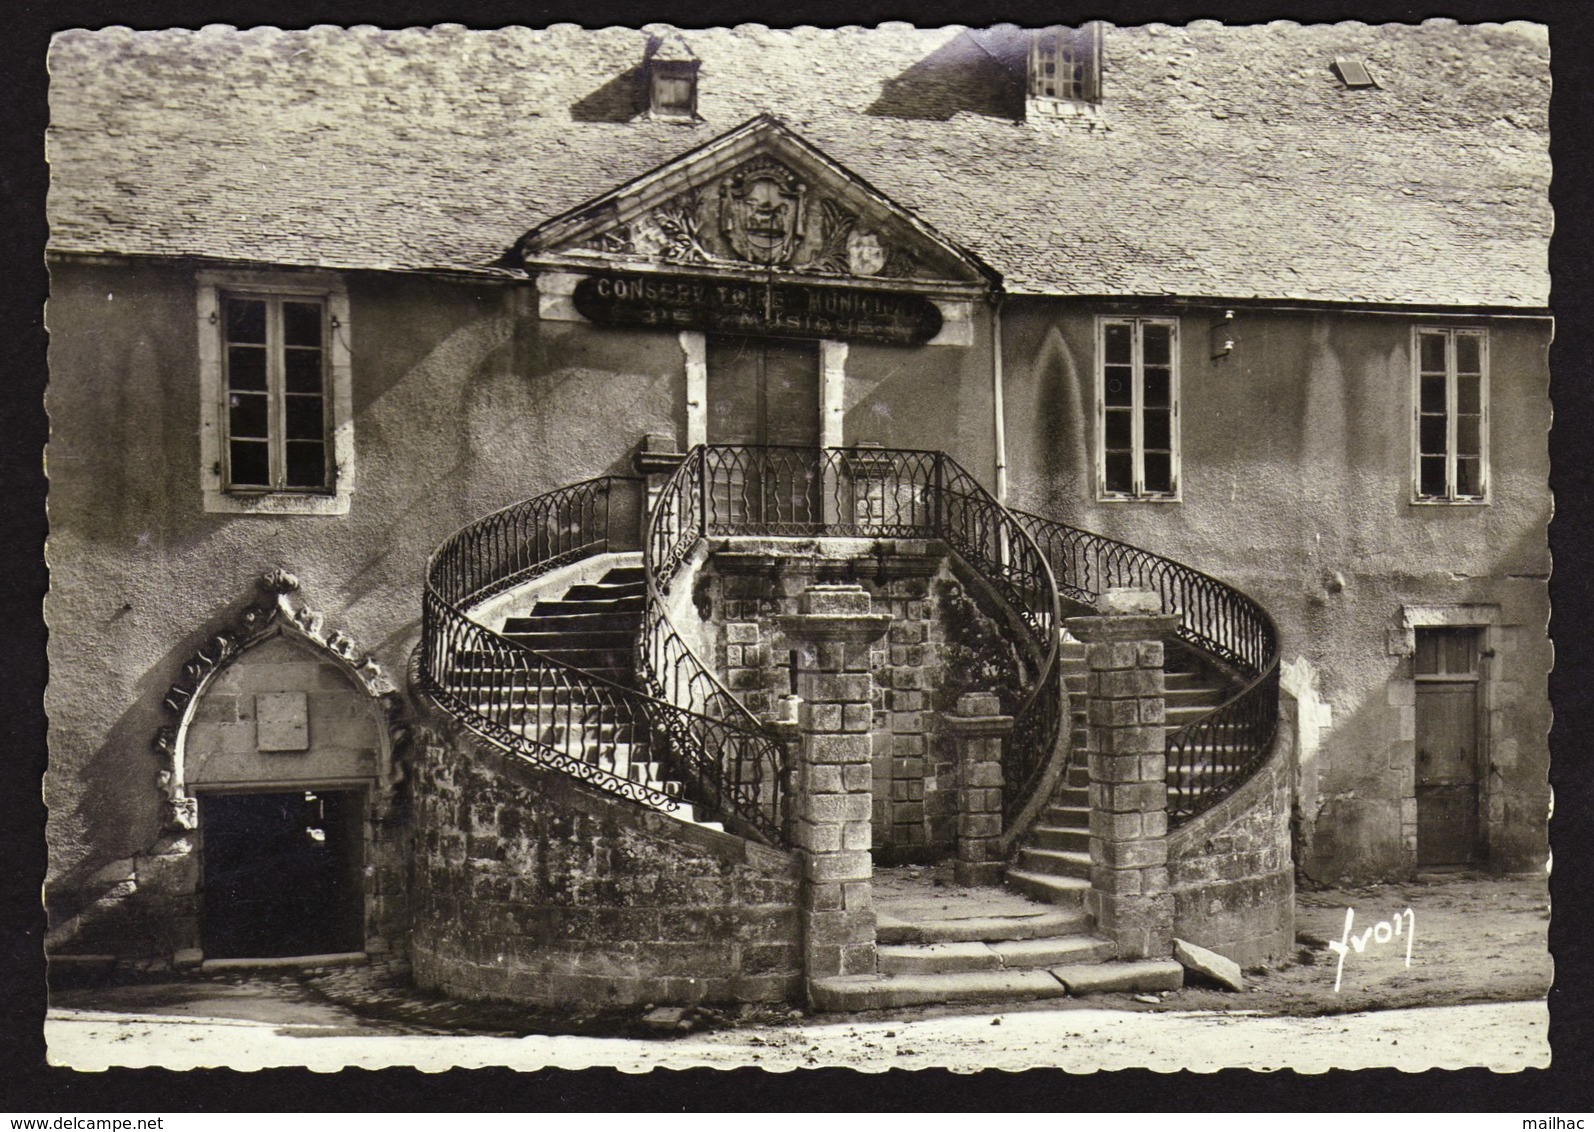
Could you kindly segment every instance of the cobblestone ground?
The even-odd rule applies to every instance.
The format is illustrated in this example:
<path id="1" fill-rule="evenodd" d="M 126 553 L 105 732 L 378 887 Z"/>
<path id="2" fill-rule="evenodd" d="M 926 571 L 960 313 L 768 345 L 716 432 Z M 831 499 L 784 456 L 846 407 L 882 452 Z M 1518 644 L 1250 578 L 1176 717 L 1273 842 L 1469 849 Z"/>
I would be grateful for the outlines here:
<path id="1" fill-rule="evenodd" d="M 1300 1016 L 1536 999 L 1548 993 L 1554 967 L 1547 949 L 1548 893 L 1544 878 L 1454 875 L 1422 882 L 1300 892 L 1297 899 L 1297 951 L 1290 964 L 1247 971 L 1248 990 L 1235 993 L 1195 984 L 1154 997 L 1123 994 L 1008 1005 L 1021 1012 L 1083 1008 L 1140 1011 L 1234 1010 Z M 679 1033 L 789 1024 L 802 1020 L 805 1013 L 785 1006 L 688 1010 L 666 1026 L 644 1021 L 645 1009 L 545 1013 L 510 1004 L 452 1002 L 414 989 L 402 964 L 374 964 L 274 972 L 211 972 L 117 986 L 85 986 L 52 992 L 51 1005 L 62 1009 L 144 1011 L 179 1016 L 207 1010 L 241 1018 L 282 1023 L 318 1020 L 357 1034 L 522 1036 L 532 1034 L 659 1038 Z M 993 1010 L 986 1007 L 928 1008 L 855 1016 L 860 1020 L 910 1019 Z M 1343 940 L 1347 908 L 1353 916 L 1343 964 L 1330 943 Z M 1393 933 L 1394 918 L 1408 909 L 1398 938 Z M 1354 942 L 1370 930 L 1359 952 Z"/>
<path id="2" fill-rule="evenodd" d="M 1181 1009 L 1245 1008 L 1280 1014 L 1332 1014 L 1406 1007 L 1526 1000 L 1547 995 L 1555 968 L 1547 946 L 1550 909 L 1547 881 L 1542 875 L 1497 877 L 1474 874 L 1450 874 L 1412 882 L 1298 892 L 1296 926 L 1299 948 L 1292 963 L 1273 969 L 1249 971 L 1251 989 L 1238 994 L 1189 986 L 1166 997 L 1165 1007 Z M 1343 941 L 1346 951 L 1342 966 L 1338 952 L 1328 945 Z M 1395 935 L 1395 917 L 1400 916 L 1401 935 Z M 1353 914 L 1347 938 L 1347 909 Z"/>

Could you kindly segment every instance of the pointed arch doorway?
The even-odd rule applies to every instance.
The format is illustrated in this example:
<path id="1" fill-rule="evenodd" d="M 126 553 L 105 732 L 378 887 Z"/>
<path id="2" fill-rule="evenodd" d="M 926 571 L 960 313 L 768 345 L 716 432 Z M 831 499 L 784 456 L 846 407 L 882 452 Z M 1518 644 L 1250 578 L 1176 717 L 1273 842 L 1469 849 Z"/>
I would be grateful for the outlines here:
<path id="1" fill-rule="evenodd" d="M 372 864 L 375 812 L 386 738 L 381 707 L 334 656 L 295 634 L 277 633 L 248 646 L 215 673 L 198 693 L 182 741 L 185 785 L 197 802 L 199 866 L 199 942 L 205 959 L 257 959 L 361 952 L 367 948 L 368 864 Z"/>

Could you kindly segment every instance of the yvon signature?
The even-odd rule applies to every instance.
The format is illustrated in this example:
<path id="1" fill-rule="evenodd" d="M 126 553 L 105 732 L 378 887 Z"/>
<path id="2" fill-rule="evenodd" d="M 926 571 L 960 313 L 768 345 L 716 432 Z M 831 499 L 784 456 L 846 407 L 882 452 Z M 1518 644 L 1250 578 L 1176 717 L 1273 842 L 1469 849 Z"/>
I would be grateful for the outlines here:
<path id="1" fill-rule="evenodd" d="M 1352 934 L 1354 923 L 1355 910 L 1347 907 L 1344 928 L 1341 940 L 1328 942 L 1328 947 L 1338 954 L 1335 988 L 1337 994 L 1340 990 L 1345 960 L 1352 947 L 1358 955 L 1363 953 L 1369 943 L 1386 944 L 1404 937 L 1405 945 L 1405 967 L 1410 968 L 1415 932 L 1415 912 L 1409 907 L 1394 915 L 1391 920 L 1380 921 L 1357 936 Z"/>

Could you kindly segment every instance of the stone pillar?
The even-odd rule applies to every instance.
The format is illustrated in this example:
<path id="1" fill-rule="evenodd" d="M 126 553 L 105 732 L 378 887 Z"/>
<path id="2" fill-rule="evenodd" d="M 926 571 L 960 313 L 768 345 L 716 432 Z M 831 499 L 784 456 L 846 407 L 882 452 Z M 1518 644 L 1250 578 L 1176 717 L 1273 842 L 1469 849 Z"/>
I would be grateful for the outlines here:
<path id="1" fill-rule="evenodd" d="M 999 846 L 1003 823 L 1002 739 L 1013 729 L 1013 717 L 1000 714 L 1000 702 L 993 693 L 964 694 L 957 702 L 956 713 L 944 714 L 941 720 L 956 742 L 958 765 L 958 831 L 954 878 L 958 885 L 995 885 L 1001 882 L 1003 869 Z"/>
<path id="2" fill-rule="evenodd" d="M 683 460 L 686 455 L 676 450 L 677 446 L 673 437 L 660 433 L 644 434 L 632 459 L 633 467 L 645 478 L 645 496 L 642 514 L 638 516 L 638 529 L 645 532 L 646 518 L 652 511 L 666 481 Z"/>
<path id="3" fill-rule="evenodd" d="M 1088 751 L 1091 807 L 1090 827 L 1091 889 L 1088 905 L 1100 933 L 1117 942 L 1119 959 L 1165 958 L 1172 953 L 1173 907 L 1167 864 L 1167 811 L 1163 637 L 1174 632 L 1178 615 L 1161 613 L 1157 595 L 1143 591 L 1109 590 L 1099 603 L 1100 615 L 1068 619 L 1068 631 L 1087 645 Z"/>
<path id="4" fill-rule="evenodd" d="M 799 613 L 780 617 L 782 628 L 804 657 L 798 675 L 799 713 L 796 788 L 790 802 L 796 818 L 795 841 L 803 863 L 803 925 L 805 974 L 809 980 L 845 975 L 873 974 L 876 970 L 875 921 L 871 892 L 872 708 L 873 681 L 868 647 L 885 633 L 891 616 L 871 613 L 871 596 L 857 585 L 814 585 L 800 595 Z"/>

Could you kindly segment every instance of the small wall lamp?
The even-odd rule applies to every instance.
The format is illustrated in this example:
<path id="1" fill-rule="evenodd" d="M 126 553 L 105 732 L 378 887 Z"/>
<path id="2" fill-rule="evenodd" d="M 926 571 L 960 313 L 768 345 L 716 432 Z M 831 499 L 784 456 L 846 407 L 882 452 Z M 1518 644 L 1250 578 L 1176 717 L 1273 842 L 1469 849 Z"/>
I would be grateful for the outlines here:
<path id="1" fill-rule="evenodd" d="M 1211 359 L 1216 360 L 1232 353 L 1235 345 L 1233 330 L 1235 314 L 1234 310 L 1224 310 L 1220 318 L 1210 324 Z"/>

